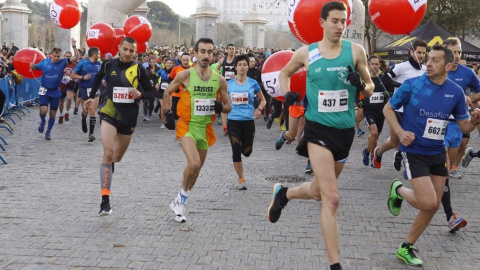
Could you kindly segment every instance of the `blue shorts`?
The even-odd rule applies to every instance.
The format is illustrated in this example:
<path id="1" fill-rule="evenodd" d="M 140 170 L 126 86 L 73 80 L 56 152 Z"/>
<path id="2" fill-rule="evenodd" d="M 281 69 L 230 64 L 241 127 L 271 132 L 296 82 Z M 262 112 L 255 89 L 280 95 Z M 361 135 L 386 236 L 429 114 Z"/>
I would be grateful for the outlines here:
<path id="1" fill-rule="evenodd" d="M 79 97 L 83 100 L 86 101 L 88 98 L 87 92 L 87 88 L 79 87 L 78 96 Z M 96 91 L 98 92 L 96 93 L 95 98 L 98 97 L 99 97 L 100 91 Z"/>
<path id="2" fill-rule="evenodd" d="M 50 104 L 50 110 L 57 110 L 59 106 L 60 96 L 61 98 L 61 93 L 60 89 L 55 89 L 57 90 L 48 90 L 45 95 L 39 95 L 39 105 L 42 106 L 49 106 Z"/>
<path id="3" fill-rule="evenodd" d="M 463 136 L 463 134 L 459 128 L 457 123 L 455 122 L 448 122 L 446 132 L 444 140 L 445 140 L 445 146 L 451 148 L 457 148 L 460 146 Z"/>

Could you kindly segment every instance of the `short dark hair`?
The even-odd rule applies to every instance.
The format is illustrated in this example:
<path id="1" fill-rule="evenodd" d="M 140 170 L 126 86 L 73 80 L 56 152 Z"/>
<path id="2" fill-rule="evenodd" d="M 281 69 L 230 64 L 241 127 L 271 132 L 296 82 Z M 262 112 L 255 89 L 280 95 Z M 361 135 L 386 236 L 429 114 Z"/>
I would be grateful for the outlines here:
<path id="1" fill-rule="evenodd" d="M 320 17 L 325 20 L 326 20 L 328 16 L 330 11 L 334 10 L 347 11 L 347 7 L 345 3 L 337 1 L 332 1 L 324 4 L 321 10 L 321 12 Z"/>
<path id="2" fill-rule="evenodd" d="M 54 47 L 52 50 L 52 53 L 61 53 L 62 49 L 61 51 L 61 48 L 57 47 Z"/>
<path id="3" fill-rule="evenodd" d="M 228 48 L 228 47 L 232 46 L 235 47 L 235 45 L 230 43 L 230 44 L 227 45 L 227 50 Z"/>
<path id="4" fill-rule="evenodd" d="M 89 47 L 88 53 L 88 57 L 90 57 L 94 55 L 95 54 L 99 54 L 99 48 L 95 47 L 91 47 L 90 49 Z"/>
<path id="5" fill-rule="evenodd" d="M 413 49 L 413 51 L 415 51 L 417 47 L 423 47 L 427 48 L 428 46 L 426 42 L 426 41 L 419 39 L 418 39 L 414 41 L 412 45 Z"/>
<path id="6" fill-rule="evenodd" d="M 189 56 L 188 57 L 191 55 L 187 52 L 183 52 L 181 56 L 181 57 L 185 56 Z"/>
<path id="7" fill-rule="evenodd" d="M 443 44 L 444 47 L 452 46 L 461 45 L 461 42 L 459 38 L 455 37 L 451 38 L 449 38 L 444 41 Z"/>
<path id="8" fill-rule="evenodd" d="M 137 44 L 137 42 L 134 38 L 128 36 L 124 37 L 121 41 L 120 44 L 121 45 L 125 42 L 127 42 L 133 44 Z"/>
<path id="9" fill-rule="evenodd" d="M 371 55 L 368 59 L 369 63 L 371 60 L 372 59 L 378 59 L 381 64 L 382 60 L 379 56 L 375 55 Z"/>
<path id="10" fill-rule="evenodd" d="M 195 52 L 198 52 L 198 47 L 199 43 L 213 44 L 211 45 L 214 46 L 214 42 L 213 41 L 211 38 L 201 38 L 195 43 L 194 48 Z"/>
<path id="11" fill-rule="evenodd" d="M 451 63 L 454 61 L 454 57 L 453 52 L 449 49 L 441 45 L 437 44 L 438 45 L 434 45 L 431 49 L 431 51 L 442 51 L 444 52 L 444 56 L 445 64 L 450 63 Z"/>
<path id="12" fill-rule="evenodd" d="M 247 65 L 249 64 L 249 57 L 247 55 L 243 54 L 241 55 L 239 55 L 235 57 L 235 67 L 237 66 L 238 62 L 242 61 L 246 61 Z"/>

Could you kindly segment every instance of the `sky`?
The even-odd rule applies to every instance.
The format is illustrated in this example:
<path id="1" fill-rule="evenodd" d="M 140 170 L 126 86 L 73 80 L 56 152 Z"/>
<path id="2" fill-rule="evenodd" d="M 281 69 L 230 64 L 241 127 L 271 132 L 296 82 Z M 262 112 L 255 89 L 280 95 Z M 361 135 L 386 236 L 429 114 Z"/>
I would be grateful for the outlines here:
<path id="1" fill-rule="evenodd" d="M 195 0 L 161 0 L 159 1 L 163 2 L 169 6 L 175 13 L 179 14 L 184 17 L 188 17 L 193 14 L 195 13 L 197 6 L 197 1 Z M 51 0 L 36 0 L 39 1 L 45 2 L 49 3 L 53 1 Z M 80 0 L 78 1 L 88 3 L 88 0 Z M 129 1 L 127 0 L 116 0 L 119 1 Z M 0 0 L 0 2 L 5 2 L 5 0 Z"/>

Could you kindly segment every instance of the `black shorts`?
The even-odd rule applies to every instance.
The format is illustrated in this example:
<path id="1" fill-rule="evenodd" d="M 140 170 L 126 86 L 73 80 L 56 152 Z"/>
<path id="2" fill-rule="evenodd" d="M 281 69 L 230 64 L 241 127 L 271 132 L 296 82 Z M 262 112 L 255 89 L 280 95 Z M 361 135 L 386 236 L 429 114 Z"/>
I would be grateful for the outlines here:
<path id="1" fill-rule="evenodd" d="M 365 110 L 364 108 L 364 116 L 366 121 L 369 126 L 375 124 L 376 124 L 379 135 L 382 132 L 385 120 L 385 118 L 381 110 Z"/>
<path id="2" fill-rule="evenodd" d="M 438 176 L 447 176 L 448 174 L 446 157 L 446 153 L 444 150 L 442 153 L 434 155 L 425 155 L 403 152 L 402 153 L 405 171 L 404 172 L 404 179 L 409 180 L 416 178 L 433 175 Z"/>
<path id="3" fill-rule="evenodd" d="M 110 117 L 109 115 L 103 113 L 99 113 L 100 119 L 101 121 L 105 121 L 110 124 L 114 126 L 119 134 L 126 135 L 132 135 L 135 129 L 136 125 L 136 121 L 120 121 Z"/>
<path id="4" fill-rule="evenodd" d="M 159 99 L 163 99 L 164 94 L 165 90 L 159 89 L 160 90 L 156 91 L 156 97 Z"/>
<path id="5" fill-rule="evenodd" d="M 350 149 L 354 139 L 355 132 L 355 128 L 339 129 L 326 126 L 312 121 L 306 120 L 303 137 L 296 149 L 298 154 L 303 156 L 308 157 L 308 153 L 307 142 L 313 143 L 324 147 L 331 151 L 335 161 L 343 161 L 348 157 Z"/>

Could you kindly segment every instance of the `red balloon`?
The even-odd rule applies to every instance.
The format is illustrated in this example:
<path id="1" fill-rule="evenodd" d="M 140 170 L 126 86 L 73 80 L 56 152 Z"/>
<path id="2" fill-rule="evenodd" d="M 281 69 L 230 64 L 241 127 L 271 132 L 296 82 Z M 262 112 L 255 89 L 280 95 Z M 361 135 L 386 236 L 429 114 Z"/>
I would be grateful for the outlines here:
<path id="1" fill-rule="evenodd" d="M 147 48 L 147 44 L 145 43 L 137 43 L 137 53 L 140 54 L 145 52 Z"/>
<path id="2" fill-rule="evenodd" d="M 108 52 L 112 49 L 112 45 L 115 43 L 116 39 L 113 28 L 109 25 L 105 23 L 96 23 L 89 28 L 86 35 L 86 42 L 89 47 L 95 47 L 99 48 L 102 55 L 107 52 Z"/>
<path id="3" fill-rule="evenodd" d="M 115 37 L 116 36 L 122 36 L 124 37 L 125 35 L 124 30 L 121 28 L 114 28 Z"/>
<path id="4" fill-rule="evenodd" d="M 143 17 L 138 15 L 134 15 L 134 16 L 129 17 L 124 23 L 123 29 L 126 37 L 127 36 L 134 38 L 137 42 L 138 43 L 142 43 L 147 42 L 150 38 L 152 34 L 152 29 L 151 25 L 147 19 Z"/>
<path id="5" fill-rule="evenodd" d="M 102 58 L 105 58 L 106 53 L 111 53 L 114 58 L 118 53 L 118 48 L 121 41 L 125 36 L 124 33 L 123 29 L 119 28 L 114 28 L 115 42 L 113 43 L 111 48 L 107 50 L 102 50 L 101 53 Z"/>
<path id="6" fill-rule="evenodd" d="M 373 23 L 382 30 L 388 33 L 396 35 L 401 35 L 410 34 L 421 22 L 425 16 L 427 4 L 427 0 L 370 0 L 368 7 L 369 14 Z"/>
<path id="7" fill-rule="evenodd" d="M 283 102 L 284 100 L 283 94 L 280 88 L 279 77 L 279 72 L 283 69 L 293 56 L 294 52 L 289 50 L 285 50 L 273 54 L 266 60 L 263 66 L 262 73 L 262 81 L 265 89 L 269 95 L 278 100 Z M 300 94 L 300 99 L 304 98 L 306 90 L 306 69 L 301 67 L 290 79 L 290 91 L 296 92 Z"/>
<path id="8" fill-rule="evenodd" d="M 323 5 L 328 2 L 335 1 L 333 0 L 289 0 L 288 5 L 287 14 L 289 27 L 293 35 L 301 42 L 305 44 L 309 44 L 323 40 L 323 29 L 320 24 L 320 15 Z M 352 0 L 335 0 L 343 2 L 347 5 L 347 25 L 349 25 L 351 21 L 352 7 Z"/>
<path id="9" fill-rule="evenodd" d="M 68 29 L 72 28 L 77 25 L 80 21 L 81 17 L 81 8 L 79 4 L 76 0 L 54 0 L 50 6 L 50 16 L 54 24 L 62 28 Z"/>
<path id="10" fill-rule="evenodd" d="M 16 71 L 23 76 L 30 79 L 37 78 L 42 76 L 42 71 L 38 70 L 32 71 L 30 67 L 30 62 L 36 64 L 46 58 L 44 54 L 40 51 L 36 49 L 30 48 L 26 48 L 19 51 L 14 55 L 13 60 L 13 65 Z"/>

